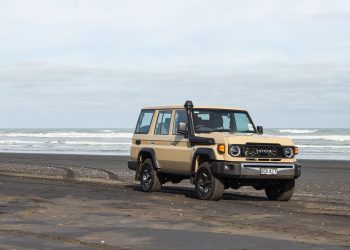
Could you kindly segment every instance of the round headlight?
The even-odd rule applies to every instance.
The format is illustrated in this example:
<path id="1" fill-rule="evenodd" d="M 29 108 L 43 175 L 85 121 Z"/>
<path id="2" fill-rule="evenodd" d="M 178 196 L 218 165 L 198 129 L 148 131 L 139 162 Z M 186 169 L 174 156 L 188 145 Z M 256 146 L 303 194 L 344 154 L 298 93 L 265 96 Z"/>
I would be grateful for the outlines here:
<path id="1" fill-rule="evenodd" d="M 284 153 L 285 157 L 290 158 L 292 158 L 294 155 L 294 151 L 292 147 L 287 147 L 285 148 L 284 149 Z"/>
<path id="2" fill-rule="evenodd" d="M 230 148 L 230 153 L 231 155 L 236 157 L 240 155 L 241 154 L 241 150 L 240 147 L 236 145 L 232 145 Z"/>

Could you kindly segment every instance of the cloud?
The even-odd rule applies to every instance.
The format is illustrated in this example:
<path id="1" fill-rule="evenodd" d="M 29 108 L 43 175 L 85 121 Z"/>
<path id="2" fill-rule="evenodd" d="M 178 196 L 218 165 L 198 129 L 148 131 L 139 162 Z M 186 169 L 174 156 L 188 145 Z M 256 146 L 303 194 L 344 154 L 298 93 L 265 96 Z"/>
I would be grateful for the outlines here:
<path id="1" fill-rule="evenodd" d="M 27 112 L 32 108 L 39 115 L 36 120 L 43 121 L 45 114 L 59 114 L 59 120 L 63 119 L 71 126 L 78 126 L 83 117 L 91 117 L 91 125 L 100 127 L 110 123 L 123 127 L 133 126 L 139 109 L 143 106 L 162 104 L 181 104 L 187 99 L 193 99 L 195 103 L 200 104 L 242 106 L 250 110 L 258 119 L 269 126 L 287 126 L 292 123 L 294 127 L 300 124 L 312 127 L 312 123 L 299 122 L 304 117 L 316 114 L 317 121 L 325 126 L 337 125 L 323 118 L 325 114 L 336 115 L 343 115 L 350 103 L 348 99 L 350 75 L 336 64 L 317 64 L 295 65 L 283 64 L 263 65 L 254 69 L 234 69 L 221 72 L 203 72 L 197 69 L 187 70 L 170 70 L 163 72 L 122 70 L 115 68 L 85 68 L 50 66 L 22 66 L 0 71 L 2 107 L 0 113 L 4 118 L 13 116 L 9 110 Z M 347 121 L 342 121 L 336 118 L 332 122 L 350 124 L 347 116 Z M 92 118 L 103 114 L 107 115 L 97 122 Z M 283 119 L 276 121 L 276 115 L 281 113 Z M 116 121 L 116 117 L 122 117 L 125 119 Z M 297 116 L 298 121 L 289 121 Z M 51 127 L 56 122 L 54 117 L 52 121 Z M 341 65 L 345 68 L 350 65 Z"/>
<path id="2" fill-rule="evenodd" d="M 271 127 L 288 126 L 350 126 L 350 118 L 346 109 L 349 105 L 350 36 L 348 32 L 350 7 L 348 1 L 219 1 L 173 1 L 16 1 L 0 1 L 0 37 L 2 44 L 0 51 L 0 96 L 1 100 L 0 115 L 5 118 L 0 126 L 65 127 L 95 126 L 100 127 L 124 127 L 133 126 L 139 109 L 143 106 L 174 103 L 182 103 L 191 97 L 197 104 L 217 104 L 247 107 L 261 123 Z"/>

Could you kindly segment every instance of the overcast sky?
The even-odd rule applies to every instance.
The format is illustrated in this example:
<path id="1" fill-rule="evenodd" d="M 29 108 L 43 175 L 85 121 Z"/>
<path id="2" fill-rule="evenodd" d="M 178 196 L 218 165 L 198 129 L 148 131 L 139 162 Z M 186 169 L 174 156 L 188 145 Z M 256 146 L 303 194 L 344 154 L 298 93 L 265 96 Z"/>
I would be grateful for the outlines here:
<path id="1" fill-rule="evenodd" d="M 32 1 L 0 0 L 0 128 L 117 127 L 134 127 L 140 108 L 149 105 L 182 104 L 188 99 L 192 99 L 195 104 L 237 106 L 247 108 L 257 124 L 267 127 L 350 127 L 350 1 L 300 1 L 296 0 L 290 1 L 231 1 L 178 1 L 105 1 L 101 0 L 63 1 Z"/>

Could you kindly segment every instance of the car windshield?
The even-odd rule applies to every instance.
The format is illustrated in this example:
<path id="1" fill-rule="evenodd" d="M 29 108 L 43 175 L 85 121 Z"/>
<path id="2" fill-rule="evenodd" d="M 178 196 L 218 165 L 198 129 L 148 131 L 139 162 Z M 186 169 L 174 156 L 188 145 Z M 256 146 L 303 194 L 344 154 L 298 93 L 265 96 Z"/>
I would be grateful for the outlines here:
<path id="1" fill-rule="evenodd" d="M 247 112 L 243 111 L 231 110 L 220 110 L 212 109 L 208 110 L 202 109 L 195 109 L 193 112 L 193 116 L 195 131 L 197 133 L 225 132 L 240 133 L 256 133 L 254 126 Z"/>

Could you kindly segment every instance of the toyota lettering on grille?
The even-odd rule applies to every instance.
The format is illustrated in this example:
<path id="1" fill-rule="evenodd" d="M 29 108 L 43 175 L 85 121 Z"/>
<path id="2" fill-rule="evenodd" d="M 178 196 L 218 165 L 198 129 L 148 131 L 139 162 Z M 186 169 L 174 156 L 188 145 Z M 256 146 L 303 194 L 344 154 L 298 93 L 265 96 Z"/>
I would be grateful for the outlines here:
<path id="1" fill-rule="evenodd" d="M 269 155 L 273 154 L 272 150 L 266 149 L 256 149 L 256 153 L 259 154 Z"/>
<path id="2" fill-rule="evenodd" d="M 245 150 L 245 154 L 246 156 L 261 157 L 278 157 L 278 156 L 280 153 L 280 149 L 276 148 L 271 148 L 271 145 L 270 148 L 266 148 L 266 146 L 247 146 Z"/>

